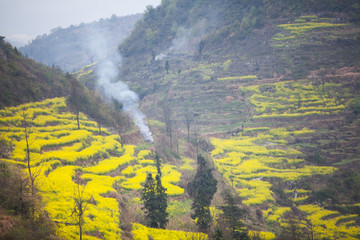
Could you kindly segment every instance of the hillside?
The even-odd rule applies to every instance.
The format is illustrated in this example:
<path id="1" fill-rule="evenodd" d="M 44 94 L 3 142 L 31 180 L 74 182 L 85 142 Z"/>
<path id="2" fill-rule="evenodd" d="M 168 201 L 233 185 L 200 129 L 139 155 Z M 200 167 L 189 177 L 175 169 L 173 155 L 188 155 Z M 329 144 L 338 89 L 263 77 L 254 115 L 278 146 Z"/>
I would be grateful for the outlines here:
<path id="1" fill-rule="evenodd" d="M 0 88 L 2 93 L 0 97 L 0 108 L 3 108 L 7 106 L 12 106 L 27 102 L 43 100 L 52 97 L 66 96 L 69 92 L 68 88 L 73 79 L 69 76 L 66 76 L 59 68 L 49 68 L 30 59 L 25 58 L 16 48 L 14 48 L 2 37 L 0 41 L 0 74 L 1 78 L 0 83 Z"/>
<path id="2" fill-rule="evenodd" d="M 150 233 L 152 230 L 135 223 L 143 217 L 140 208 L 140 202 L 137 191 L 142 188 L 147 172 L 155 173 L 156 169 L 153 154 L 149 149 L 149 145 L 138 146 L 130 145 L 121 145 L 120 137 L 104 129 L 100 132 L 96 122 L 89 120 L 85 115 L 81 114 L 80 119 L 81 129 L 77 127 L 76 116 L 68 112 L 64 98 L 54 98 L 10 108 L 0 111 L 1 117 L 1 139 L 14 147 L 9 156 L 2 156 L 2 161 L 14 163 L 26 169 L 27 165 L 24 161 L 27 152 L 25 133 L 22 126 L 24 111 L 27 115 L 28 135 L 30 143 L 30 167 L 33 174 L 37 174 L 37 182 L 45 203 L 45 210 L 51 219 L 57 223 L 59 236 L 66 239 L 75 239 L 79 235 L 76 220 L 71 213 L 74 206 L 73 202 L 78 185 L 83 188 L 84 198 L 88 203 L 83 228 L 85 239 L 118 239 L 125 238 L 130 233 L 132 224 L 134 224 L 133 234 L 142 236 L 141 231 L 149 231 L 149 235 L 159 235 L 170 234 L 182 236 L 195 237 L 195 233 L 156 231 Z M 171 199 L 169 203 L 172 208 L 169 213 L 175 217 L 181 215 L 185 212 L 178 207 L 190 203 L 183 199 L 184 189 L 178 186 L 183 173 L 192 168 L 193 163 L 186 160 L 185 164 L 180 163 L 176 166 L 171 164 L 162 164 L 163 182 Z M 204 233 L 198 236 L 205 237 Z"/>
<path id="3" fill-rule="evenodd" d="M 78 117 L 81 123 L 84 117 L 80 111 L 87 113 L 95 122 L 90 123 L 92 130 L 103 133 L 102 124 L 112 127 L 126 138 L 126 133 L 133 131 L 133 126 L 129 123 L 129 119 L 119 108 L 103 102 L 96 93 L 90 91 L 69 74 L 64 74 L 60 68 L 51 68 L 24 57 L 18 50 L 14 48 L 1 37 L 0 46 L 0 82 L 2 93 L 0 100 L 1 114 L 0 129 L 0 239 L 58 239 L 58 227 L 54 224 L 55 218 L 50 219 L 47 211 L 42 208 L 47 204 L 44 193 L 43 186 L 42 170 L 46 168 L 47 161 L 57 159 L 54 154 L 44 161 L 35 153 L 44 142 L 51 139 L 53 143 L 63 145 L 61 137 L 69 134 L 59 132 L 51 137 L 43 135 L 46 128 L 49 133 L 56 132 L 56 123 L 66 124 L 70 131 L 81 127 L 77 123 Z M 73 134 L 89 137 L 93 132 L 84 133 L 80 131 Z M 26 165 L 26 159 L 32 159 L 31 164 Z M 59 119 L 52 115 L 56 113 L 60 114 Z M 25 137 L 28 152 L 24 149 Z M 124 130 L 119 131 L 119 125 L 123 125 Z M 74 156 L 74 152 L 69 152 L 68 157 Z M 72 137 L 66 139 L 73 143 Z M 41 149 L 44 153 L 50 149 Z M 40 127 L 34 131 L 32 127 Z M 75 136 L 75 141 L 80 140 Z M 19 140 L 19 145 L 15 144 Z M 27 166 L 31 169 L 23 168 Z"/>
<path id="4" fill-rule="evenodd" d="M 96 63 L 86 64 L 74 75 L 94 92 L 89 91 L 80 84 L 74 85 L 67 98 L 32 99 L 30 103 L 0 110 L 1 162 L 18 166 L 27 172 L 36 171 L 38 188 L 44 201 L 44 209 L 49 218 L 55 223 L 58 235 L 65 239 L 78 239 L 82 231 L 84 239 L 296 239 L 302 240 L 325 239 L 360 239 L 360 233 L 360 46 L 359 5 L 357 1 L 317 0 L 234 1 L 230 0 L 164 0 L 158 8 L 149 7 L 128 38 L 119 47 L 123 62 L 116 61 L 108 65 L 111 56 Z M 162 182 L 168 195 L 168 207 L 169 221 L 165 229 L 150 228 L 144 212 L 141 195 L 148 173 L 159 174 L 157 158 L 161 164 Z M 209 213 L 209 227 L 201 228 L 193 214 L 198 203 L 194 194 L 194 182 L 204 165 L 210 165 L 205 174 L 212 175 L 217 179 L 217 191 L 204 211 Z M 129 94 L 129 90 L 125 83 L 140 96 L 140 109 L 145 113 L 154 141 L 144 140 L 137 127 L 126 118 L 117 116 L 126 107 L 115 99 L 123 99 L 119 86 Z M 77 201 L 84 204 L 85 214 L 80 222 L 76 217 Z M 107 108 L 98 103 L 102 92 L 112 105 Z M 86 96 L 87 101 L 77 104 L 77 95 Z M 136 94 L 130 93 L 131 97 L 135 96 L 135 107 L 139 103 Z M 102 67 L 109 66 L 108 71 L 101 75 Z M 206 160 L 201 164 L 198 155 L 204 156 Z M 97 85 L 95 81 L 107 83 Z M 114 72 L 113 66 L 120 67 Z"/>
<path id="5" fill-rule="evenodd" d="M 71 26 L 67 28 L 57 28 L 52 30 L 50 34 L 39 36 L 29 44 L 19 49 L 24 55 L 48 66 L 58 66 L 66 72 L 72 72 L 80 69 L 84 66 L 99 61 L 98 56 L 94 55 L 92 49 L 96 47 L 100 47 L 104 43 L 102 39 L 98 39 L 98 36 L 104 36 L 109 48 L 116 49 L 119 43 L 123 41 L 131 32 L 135 24 L 142 16 L 142 14 L 130 15 L 132 16 L 118 17 L 114 15 L 110 18 L 105 19 L 85 24 L 83 23 L 77 26 Z"/>
<path id="6" fill-rule="evenodd" d="M 358 9 L 348 10 L 352 3 L 342 3 L 333 1 L 338 12 L 330 7 L 323 11 L 317 10 L 322 8 L 323 1 L 316 1 L 308 7 L 307 1 L 295 1 L 294 5 L 284 6 L 282 0 L 271 3 L 260 1 L 250 1 L 237 4 L 232 1 L 212 1 L 205 3 L 201 1 L 166 1 L 157 9 L 148 9 L 141 24 L 133 31 L 131 35 L 119 48 L 124 57 L 121 79 L 129 83 L 131 87 L 143 97 L 144 108 L 153 116 L 160 116 L 159 103 L 165 101 L 173 108 L 175 113 L 180 113 L 188 109 L 202 117 L 203 125 L 229 125 L 238 119 L 242 122 L 247 119 L 245 106 L 239 100 L 237 87 L 241 83 L 251 84 L 252 79 L 271 82 L 283 79 L 299 79 L 307 77 L 310 72 L 325 68 L 359 67 L 359 29 L 354 16 Z M 159 17 L 166 19 L 167 25 L 160 25 Z M 219 102 L 226 107 L 218 108 Z M 283 12 L 283 16 L 275 13 Z M 168 65 L 168 73 L 164 67 Z M 288 11 L 279 11 L 283 8 Z"/>
<path id="7" fill-rule="evenodd" d="M 290 239 L 285 224 L 296 219 L 303 232 L 313 232 L 317 238 L 335 239 L 339 238 L 356 239 L 359 235 L 358 183 L 359 179 L 359 117 L 357 113 L 360 75 L 360 47 L 359 8 L 355 1 L 344 2 L 334 1 L 295 1 L 290 3 L 283 1 L 206 1 L 165 1 L 156 9 L 149 8 L 141 22 L 118 49 L 125 57 L 120 78 L 127 83 L 142 96 L 141 105 L 147 116 L 167 124 L 170 117 L 175 130 L 173 134 L 186 138 L 188 115 L 192 116 L 191 134 L 193 143 L 201 146 L 202 150 L 211 154 L 215 166 L 227 186 L 231 186 L 243 199 L 243 204 L 250 207 L 247 223 L 250 229 L 274 231 L 279 239 Z M 159 147 L 172 149 L 178 140 L 167 137 L 167 144 Z M 198 142 L 199 131 L 203 138 L 202 143 Z M 337 185 L 331 184 L 333 178 Z M 188 154 L 184 148 L 182 154 Z M 165 111 L 171 108 L 171 113 Z"/>

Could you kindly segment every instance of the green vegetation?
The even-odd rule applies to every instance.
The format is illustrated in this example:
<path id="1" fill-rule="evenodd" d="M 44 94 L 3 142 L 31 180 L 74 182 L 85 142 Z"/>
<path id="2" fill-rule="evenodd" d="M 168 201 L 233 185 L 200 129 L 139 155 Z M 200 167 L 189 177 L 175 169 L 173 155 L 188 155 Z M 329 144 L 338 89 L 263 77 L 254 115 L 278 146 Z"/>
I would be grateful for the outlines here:
<path id="1" fill-rule="evenodd" d="M 245 225 L 242 220 L 244 216 L 244 211 L 238 206 L 235 198 L 229 192 L 224 195 L 224 203 L 220 208 L 223 214 L 220 214 L 218 222 L 220 222 L 219 226 L 224 226 L 223 227 L 222 232 L 224 232 L 224 239 L 248 240 L 250 239 L 248 234 L 248 230 L 246 229 Z M 222 225 L 221 222 L 224 224 Z"/>
<path id="2" fill-rule="evenodd" d="M 196 220 L 197 225 L 199 230 L 206 233 L 208 229 L 211 222 L 210 208 L 211 201 L 213 197 L 217 190 L 217 181 L 211 173 L 212 169 L 208 165 L 205 159 L 200 154 L 197 159 L 198 166 L 196 174 L 194 180 L 190 184 L 189 188 L 189 192 L 190 196 L 194 197 L 194 201 L 192 207 L 193 213 L 191 217 Z"/>
<path id="3" fill-rule="evenodd" d="M 141 199 L 144 205 L 143 209 L 145 213 L 145 218 L 148 226 L 154 228 L 160 228 L 164 229 L 168 221 L 168 213 L 166 212 L 168 204 L 167 201 L 167 194 L 165 193 L 166 189 L 162 186 L 161 182 L 161 178 L 158 171 L 155 181 L 153 178 L 151 173 L 148 174 L 145 183 L 144 187 L 141 194 Z"/>
<path id="4" fill-rule="evenodd" d="M 2 108 L 32 101 L 37 101 L 52 97 L 58 97 L 67 95 L 69 92 L 68 88 L 71 82 L 76 81 L 69 75 L 64 75 L 60 69 L 56 68 L 50 68 L 22 56 L 20 52 L 15 48 L 14 48 L 1 37 L 0 40 L 0 71 L 1 79 L 0 90 L 2 94 L 0 96 L 0 108 Z"/>

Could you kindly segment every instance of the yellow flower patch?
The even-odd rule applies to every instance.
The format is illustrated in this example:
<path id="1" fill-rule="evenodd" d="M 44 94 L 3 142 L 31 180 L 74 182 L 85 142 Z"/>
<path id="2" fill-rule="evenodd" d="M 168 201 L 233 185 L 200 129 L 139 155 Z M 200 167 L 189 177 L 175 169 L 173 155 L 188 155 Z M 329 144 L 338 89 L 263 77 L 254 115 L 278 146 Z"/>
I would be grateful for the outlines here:
<path id="1" fill-rule="evenodd" d="M 215 148 L 211 154 L 213 157 L 215 166 L 218 170 L 238 192 L 241 197 L 245 198 L 244 203 L 248 205 L 258 205 L 267 202 L 274 202 L 270 188 L 272 185 L 265 180 L 274 177 L 288 181 L 293 181 L 298 179 L 316 174 L 328 174 L 333 173 L 336 169 L 332 167 L 307 166 L 295 168 L 291 167 L 304 161 L 303 159 L 293 158 L 302 153 L 294 149 L 285 147 L 286 141 L 279 141 L 279 139 L 293 135 L 297 135 L 310 133 L 313 131 L 305 128 L 291 131 L 284 128 L 270 129 L 266 132 L 259 133 L 253 137 L 241 136 L 228 139 L 222 139 L 212 138 L 211 140 Z M 273 147 L 281 144 L 282 149 Z"/>
<path id="2" fill-rule="evenodd" d="M 150 237 L 155 240 L 169 240 L 167 239 L 176 240 L 182 240 L 186 239 L 193 240 L 204 240 L 209 239 L 207 235 L 203 233 L 185 232 L 181 231 L 167 230 L 153 228 L 149 228 L 140 224 L 134 223 L 133 224 L 133 228 L 132 232 L 134 239 L 135 240 L 148 240 Z"/>
<path id="3" fill-rule="evenodd" d="M 26 168 L 26 146 L 24 130 L 22 126 L 22 114 L 26 112 L 28 119 L 29 145 L 32 171 L 40 174 L 37 180 L 45 205 L 45 209 L 49 214 L 50 218 L 57 222 L 59 236 L 64 239 L 79 239 L 79 230 L 72 215 L 74 207 L 74 199 L 76 187 L 75 179 L 80 177 L 84 182 L 84 197 L 88 203 L 85 211 L 83 228 L 84 232 L 83 239 L 98 239 L 89 235 L 100 234 L 105 239 L 121 239 L 121 231 L 119 227 L 119 221 L 120 213 L 116 197 L 117 193 L 113 186 L 124 186 L 131 190 L 142 188 L 147 172 L 156 173 L 156 168 L 152 166 L 144 166 L 155 161 L 144 158 L 152 153 L 148 150 L 142 150 L 135 156 L 135 146 L 129 145 L 121 146 L 119 136 L 112 135 L 106 129 L 102 129 L 102 135 L 98 135 L 99 131 L 95 122 L 88 120 L 84 114 L 80 114 L 80 121 L 81 129 L 78 130 L 76 116 L 67 111 L 64 97 L 39 102 L 26 104 L 16 107 L 0 110 L 0 133 L 3 140 L 13 145 L 13 150 L 9 159 L 1 159 Z M 185 190 L 175 185 L 180 179 L 181 175 L 172 165 L 163 165 L 162 169 L 164 176 L 163 185 L 168 188 L 168 194 L 174 196 L 183 194 Z M 114 177 L 105 175 L 114 172 L 119 168 L 123 169 L 122 175 Z M 28 169 L 24 168 L 26 174 Z"/>
<path id="4" fill-rule="evenodd" d="M 308 215 L 307 217 L 313 226 L 316 238 L 341 239 L 346 239 L 355 240 L 360 233 L 360 228 L 353 226 L 354 222 L 353 218 L 358 216 L 356 215 L 343 215 L 341 216 L 339 212 L 335 211 L 327 210 L 323 208 L 316 205 L 302 205 L 297 207 Z"/>

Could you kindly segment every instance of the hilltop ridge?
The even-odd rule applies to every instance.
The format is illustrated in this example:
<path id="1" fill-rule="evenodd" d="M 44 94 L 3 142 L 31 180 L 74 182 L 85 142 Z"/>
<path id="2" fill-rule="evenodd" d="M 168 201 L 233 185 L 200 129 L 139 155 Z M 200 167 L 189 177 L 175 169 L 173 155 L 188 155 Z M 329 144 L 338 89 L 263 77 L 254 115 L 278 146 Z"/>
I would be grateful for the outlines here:
<path id="1" fill-rule="evenodd" d="M 97 34 L 106 38 L 106 44 L 115 51 L 119 43 L 129 35 L 138 20 L 142 18 L 143 14 L 135 14 L 129 16 L 119 17 L 115 15 L 109 18 L 103 19 L 89 23 L 83 23 L 77 26 L 71 26 L 67 28 L 63 28 L 59 27 L 52 30 L 50 34 L 39 36 L 30 43 L 18 49 L 26 56 L 51 67 L 54 66 L 60 67 L 64 72 L 73 72 L 79 70 L 85 65 L 92 64 L 100 60 L 99 57 L 93 54 L 92 48 L 96 47 L 92 38 L 96 38 Z M 97 45 L 105 44 L 105 42 L 97 40 Z"/>

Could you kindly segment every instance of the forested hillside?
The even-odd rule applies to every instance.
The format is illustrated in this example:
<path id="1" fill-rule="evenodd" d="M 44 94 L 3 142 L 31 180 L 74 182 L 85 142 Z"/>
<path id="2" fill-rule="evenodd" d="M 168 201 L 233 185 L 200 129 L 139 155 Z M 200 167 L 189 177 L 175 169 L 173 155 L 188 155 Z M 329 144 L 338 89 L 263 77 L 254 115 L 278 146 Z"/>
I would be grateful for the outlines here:
<path id="1" fill-rule="evenodd" d="M 110 44 L 109 48 L 116 49 L 119 43 L 121 43 L 131 32 L 135 24 L 142 16 L 142 14 L 130 15 L 132 16 L 118 17 L 114 15 L 110 18 L 104 19 L 86 24 L 84 23 L 77 26 L 71 26 L 67 28 L 61 28 L 61 27 L 53 29 L 50 34 L 39 36 L 29 44 L 19 49 L 26 56 L 49 66 L 58 66 L 66 72 L 72 72 L 80 69 L 84 66 L 99 61 L 98 57 L 93 54 L 92 48 L 98 47 L 104 44 Z M 106 38 L 106 43 L 96 38 L 100 35 Z M 99 46 L 94 46 L 94 39 L 96 39 L 96 44 Z"/>
<path id="2" fill-rule="evenodd" d="M 1 37 L 0 42 L 0 74 L 1 78 L 0 85 L 1 90 L 0 103 L 0 107 L 11 106 L 33 101 L 43 100 L 50 97 L 65 96 L 69 93 L 69 88 L 71 79 L 70 75 L 66 76 L 63 73 L 61 69 L 55 68 L 49 68 L 30 59 L 25 58 L 17 49 L 12 47 L 9 43 L 6 42 L 4 37 Z"/>

